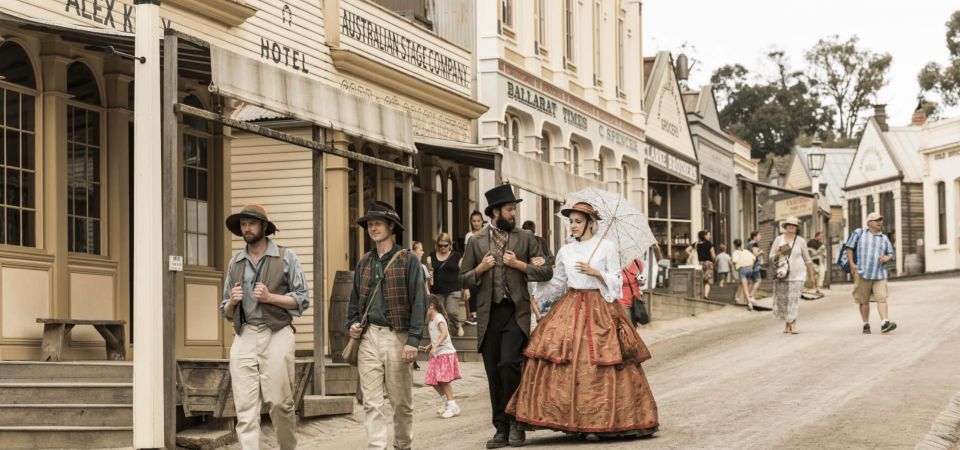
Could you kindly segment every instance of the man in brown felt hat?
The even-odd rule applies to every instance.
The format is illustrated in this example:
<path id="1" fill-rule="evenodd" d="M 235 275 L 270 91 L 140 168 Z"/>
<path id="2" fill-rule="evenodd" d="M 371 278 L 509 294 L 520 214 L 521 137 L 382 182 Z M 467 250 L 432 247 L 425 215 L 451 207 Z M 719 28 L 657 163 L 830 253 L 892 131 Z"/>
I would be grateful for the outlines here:
<path id="1" fill-rule="evenodd" d="M 395 243 L 394 235 L 404 230 L 399 216 L 391 205 L 380 201 L 374 201 L 357 223 L 365 229 L 375 246 L 374 250 L 365 254 L 357 263 L 347 314 L 346 326 L 352 338 L 360 338 L 358 366 L 365 416 L 364 425 L 368 435 L 367 449 L 386 449 L 388 434 L 383 408 L 385 394 L 393 407 L 394 439 L 393 448 L 400 450 L 409 449 L 412 445 L 413 399 L 412 388 L 413 384 L 411 362 L 415 360 L 421 338 L 426 312 L 426 296 L 424 272 L 418 259 Z"/>
<path id="2" fill-rule="evenodd" d="M 521 370 L 522 351 L 528 340 L 531 322 L 531 306 L 527 281 L 546 281 L 552 278 L 553 270 L 549 265 L 543 265 L 544 253 L 539 242 L 531 232 L 517 227 L 517 204 L 523 200 L 515 198 L 511 184 L 503 184 L 485 192 L 488 205 L 484 213 L 492 219 L 490 224 L 470 239 L 462 259 L 460 277 L 462 287 L 470 289 L 477 298 L 478 320 L 478 350 L 482 355 L 488 382 L 495 435 L 486 444 L 487 448 L 524 445 L 526 433 L 518 427 L 514 418 L 505 412 L 506 404 L 519 386 Z"/>
<path id="3" fill-rule="evenodd" d="M 276 244 L 266 236 L 274 234 L 278 229 L 268 218 L 264 208 L 257 204 L 248 204 L 239 212 L 226 218 L 226 226 L 234 235 L 242 237 L 247 246 L 231 259 L 227 270 L 220 310 L 225 319 L 232 321 L 235 333 L 230 356 L 230 373 L 237 417 L 236 430 L 242 449 L 260 449 L 260 419 L 261 403 L 268 403 L 271 420 L 275 428 L 280 449 L 292 449 L 297 447 L 295 406 L 293 396 L 295 343 L 292 317 L 301 315 L 309 306 L 308 288 L 303 270 L 294 252 Z"/>

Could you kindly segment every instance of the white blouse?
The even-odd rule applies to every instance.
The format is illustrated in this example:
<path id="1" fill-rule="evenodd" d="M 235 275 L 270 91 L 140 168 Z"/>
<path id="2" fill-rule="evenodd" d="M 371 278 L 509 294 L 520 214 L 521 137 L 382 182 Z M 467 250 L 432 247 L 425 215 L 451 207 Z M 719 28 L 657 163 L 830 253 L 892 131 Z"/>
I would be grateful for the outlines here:
<path id="1" fill-rule="evenodd" d="M 596 246 L 599 238 L 595 237 L 585 241 L 572 241 L 560 248 L 555 258 L 555 265 L 553 277 L 550 281 L 538 283 L 535 295 L 539 304 L 552 303 L 558 300 L 568 288 L 581 289 L 598 289 L 605 300 L 612 303 L 622 296 L 622 278 L 617 251 L 613 243 L 606 240 L 600 241 L 597 250 L 589 264 L 603 274 L 603 281 L 587 274 L 578 272 L 576 266 L 577 262 L 586 261 Z"/>
<path id="2" fill-rule="evenodd" d="M 805 239 L 799 236 L 795 236 L 795 241 L 786 241 L 785 235 L 781 234 L 773 241 L 769 255 L 771 261 L 777 261 L 777 249 L 784 244 L 793 245 L 793 249 L 789 253 L 789 273 L 787 277 L 787 281 L 806 281 L 807 277 L 807 270 L 806 263 L 812 263 Z"/>

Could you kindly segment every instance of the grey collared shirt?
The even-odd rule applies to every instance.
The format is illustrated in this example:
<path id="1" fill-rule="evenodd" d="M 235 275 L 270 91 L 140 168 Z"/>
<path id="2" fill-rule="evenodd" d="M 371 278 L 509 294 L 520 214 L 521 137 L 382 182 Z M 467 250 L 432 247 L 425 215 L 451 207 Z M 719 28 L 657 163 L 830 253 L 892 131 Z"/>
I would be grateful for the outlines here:
<path id="1" fill-rule="evenodd" d="M 229 270 L 227 270 L 220 308 L 221 315 L 225 317 L 224 310 L 230 299 L 230 293 L 235 282 L 240 282 L 244 295 L 241 303 L 245 314 L 246 322 L 255 325 L 265 323 L 258 302 L 253 294 L 253 289 L 263 267 L 265 258 L 261 257 L 255 264 L 245 247 L 234 259 L 235 263 L 244 265 L 243 280 L 234 281 Z M 309 295 L 305 275 L 296 254 L 288 248 L 284 251 L 283 266 L 283 272 L 287 282 L 289 292 L 283 293 L 274 293 L 292 297 L 297 302 L 297 309 L 286 310 L 293 316 L 301 316 L 309 306 Z M 267 247 L 263 256 L 270 256 L 279 257 L 279 247 L 267 237 Z"/>

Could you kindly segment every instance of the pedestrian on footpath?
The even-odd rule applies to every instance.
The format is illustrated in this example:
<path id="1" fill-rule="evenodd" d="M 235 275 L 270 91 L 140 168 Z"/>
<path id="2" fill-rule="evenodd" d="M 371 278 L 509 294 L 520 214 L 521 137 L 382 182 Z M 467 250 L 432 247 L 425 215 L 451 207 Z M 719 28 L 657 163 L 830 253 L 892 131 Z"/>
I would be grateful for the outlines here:
<path id="1" fill-rule="evenodd" d="M 815 278 L 814 285 L 816 290 L 816 294 L 822 295 L 822 289 L 826 275 L 828 263 L 827 259 L 826 246 L 823 232 L 817 232 L 814 237 L 808 243 L 811 260 L 813 261 Z"/>
<path id="2" fill-rule="evenodd" d="M 656 403 L 641 364 L 652 356 L 617 300 L 623 296 L 623 280 L 618 251 L 615 244 L 596 235 L 601 217 L 590 203 L 578 202 L 560 212 L 569 219 L 574 239 L 558 250 L 553 277 L 549 283 L 539 283 L 537 293 L 540 302 L 556 302 L 532 335 L 524 353 L 526 357 L 520 386 L 506 408 L 525 429 L 543 428 L 582 435 L 589 441 L 597 441 L 604 437 L 640 437 L 652 435 L 659 427 Z"/>
<path id="3" fill-rule="evenodd" d="M 413 254 L 421 264 L 424 273 L 425 281 L 425 286 L 428 294 L 430 294 L 430 290 L 429 287 L 432 281 L 431 278 L 431 274 L 428 267 L 424 262 L 424 257 L 425 253 L 423 243 L 419 241 L 413 241 L 411 246 L 411 250 Z"/>
<path id="4" fill-rule="evenodd" d="M 429 296 L 427 313 L 428 327 L 431 343 L 427 348 L 430 357 L 424 383 L 434 388 L 440 396 L 441 401 L 436 413 L 443 418 L 450 418 L 458 415 L 461 411 L 455 400 L 452 386 L 452 382 L 461 378 L 461 374 L 457 354 L 447 327 L 445 306 L 445 302 L 442 296 L 434 294 Z"/>
<path id="5" fill-rule="evenodd" d="M 463 301 L 461 285 L 459 279 L 459 271 L 462 257 L 460 253 L 452 249 L 453 244 L 450 235 L 444 232 L 439 234 L 435 241 L 436 249 L 427 259 L 427 266 L 431 273 L 432 285 L 431 292 L 440 296 L 444 299 L 444 305 L 447 312 L 446 316 L 449 321 L 450 332 L 454 335 L 459 337 L 464 335 L 460 318 L 460 308 Z"/>
<path id="6" fill-rule="evenodd" d="M 777 237 L 774 241 L 769 254 L 771 261 L 776 261 L 776 269 L 774 287 L 773 317 L 785 322 L 784 333 L 798 334 L 796 323 L 799 313 L 800 296 L 805 282 L 808 276 L 813 277 L 813 265 L 808 252 L 805 239 L 798 235 L 799 221 L 796 217 L 788 217 L 781 226 L 784 233 Z"/>
<path id="7" fill-rule="evenodd" d="M 481 234 L 486 224 L 483 214 L 477 210 L 473 210 L 470 215 L 469 221 L 471 229 L 466 234 L 464 240 L 464 249 L 466 249 L 471 237 L 477 234 Z M 477 317 L 476 319 L 477 309 L 476 300 L 472 294 L 472 290 L 464 288 L 463 295 L 468 311 L 467 317 L 463 322 L 474 327 L 477 325 Z"/>
<path id="8" fill-rule="evenodd" d="M 746 246 L 746 250 L 754 255 L 755 259 L 753 270 L 749 277 L 750 285 L 749 296 L 751 299 L 755 299 L 762 280 L 762 257 L 763 251 L 760 246 L 762 235 L 760 231 L 754 231 L 750 234 L 750 238 Z"/>
<path id="9" fill-rule="evenodd" d="M 743 249 L 742 241 L 738 238 L 733 241 L 735 249 L 731 258 L 731 263 L 736 274 L 738 288 L 735 297 L 738 302 L 742 298 L 746 304 L 749 311 L 754 311 L 754 299 L 751 292 L 749 283 L 755 268 L 753 268 L 756 258 L 753 253 Z"/>
<path id="10" fill-rule="evenodd" d="M 885 265 L 895 259 L 895 250 L 889 238 L 882 230 L 883 218 L 879 213 L 874 212 L 867 215 L 867 226 L 854 231 L 848 238 L 845 245 L 851 272 L 854 276 L 854 287 L 853 294 L 854 300 L 859 306 L 860 313 L 863 320 L 863 334 L 870 334 L 871 330 L 869 322 L 870 306 L 871 301 L 876 302 L 878 311 L 882 321 L 881 326 L 881 333 L 888 333 L 897 328 L 897 324 L 889 320 L 887 299 L 888 295 L 887 280 L 890 274 Z"/>
<path id="11" fill-rule="evenodd" d="M 714 263 L 716 256 L 715 248 L 712 242 L 712 235 L 709 231 L 703 230 L 698 233 L 698 241 L 695 245 L 695 249 L 703 272 L 703 298 L 708 300 L 711 287 L 714 282 Z"/>
<path id="12" fill-rule="evenodd" d="M 720 252 L 717 254 L 716 259 L 717 274 L 720 287 L 724 287 L 729 276 L 730 272 L 730 265 L 731 257 L 729 253 L 728 254 L 726 245 L 721 243 L 718 247 Z"/>
<path id="13" fill-rule="evenodd" d="M 482 355 L 489 388 L 493 424 L 496 430 L 494 437 L 486 442 L 486 448 L 498 448 L 510 445 L 524 445 L 526 433 L 517 427 L 515 418 L 505 412 L 505 407 L 520 383 L 522 351 L 526 345 L 530 331 L 531 304 L 527 281 L 548 281 L 552 275 L 551 266 L 530 264 L 533 257 L 545 257 L 538 241 L 532 233 L 517 227 L 517 204 L 523 199 L 516 199 L 511 184 L 503 184 L 485 192 L 488 205 L 484 213 L 493 220 L 483 233 L 472 236 L 465 251 L 460 274 L 461 284 L 472 291 L 477 300 L 478 312 L 478 326 L 477 330 L 478 350 Z"/>
<path id="14" fill-rule="evenodd" d="M 388 435 L 383 408 L 384 396 L 388 397 L 393 408 L 394 438 L 393 448 L 402 450 L 412 448 L 413 399 L 411 363 L 416 357 L 426 314 L 426 293 L 424 275 L 420 260 L 394 242 L 394 235 L 404 230 L 400 217 L 391 205 L 380 201 L 374 201 L 365 215 L 357 219 L 357 224 L 364 228 L 374 244 L 374 250 L 363 255 L 356 265 L 345 325 L 351 337 L 360 339 L 358 367 L 365 417 L 364 425 L 368 434 L 367 449 L 386 449 Z M 360 323 L 365 310 L 366 322 Z"/>
<path id="15" fill-rule="evenodd" d="M 262 403 L 268 405 L 270 418 L 275 428 L 279 447 L 284 450 L 297 448 L 295 404 L 293 393 L 295 378 L 294 364 L 295 342 L 292 320 L 293 316 L 299 317 L 310 305 L 306 278 L 295 252 L 278 245 L 267 237 L 277 231 L 276 225 L 270 221 L 264 208 L 257 204 L 247 204 L 242 210 L 226 218 L 226 227 L 235 235 L 243 238 L 247 246 L 230 260 L 227 268 L 220 311 L 223 317 L 233 323 L 234 339 L 231 347 L 229 368 L 237 418 L 236 431 L 240 445 L 244 450 L 259 449 L 261 444 L 260 420 Z"/>

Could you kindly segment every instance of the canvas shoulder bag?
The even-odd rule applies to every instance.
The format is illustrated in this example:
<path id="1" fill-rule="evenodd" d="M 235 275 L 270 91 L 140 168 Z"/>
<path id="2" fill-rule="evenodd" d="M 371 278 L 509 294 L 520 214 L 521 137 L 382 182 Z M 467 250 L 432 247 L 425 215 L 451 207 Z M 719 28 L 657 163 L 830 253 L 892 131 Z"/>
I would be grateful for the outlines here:
<path id="1" fill-rule="evenodd" d="M 385 277 L 380 278 L 380 279 L 368 298 L 365 302 L 364 310 L 360 322 L 361 330 L 360 337 L 355 338 L 351 335 L 341 354 L 344 361 L 353 366 L 358 366 L 359 349 L 360 341 L 364 332 L 366 331 L 368 324 L 367 320 L 369 311 L 372 304 L 369 300 L 375 297 L 380 288 Z M 385 275 L 400 254 L 408 250 L 404 249 L 397 252 L 389 261 L 384 270 Z"/>
<path id="2" fill-rule="evenodd" d="M 790 264 L 789 260 L 792 255 L 793 249 L 800 236 L 796 236 L 791 244 L 789 252 L 785 255 L 781 255 L 777 260 L 775 267 L 775 278 L 781 280 L 785 280 L 789 276 L 790 270 Z M 784 243 L 785 245 L 785 238 Z"/>

